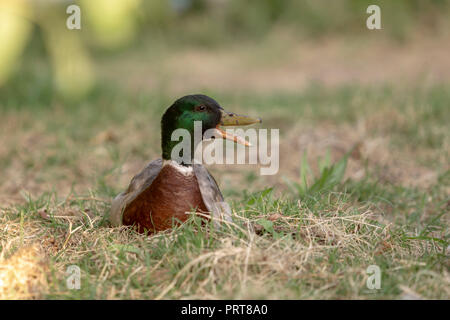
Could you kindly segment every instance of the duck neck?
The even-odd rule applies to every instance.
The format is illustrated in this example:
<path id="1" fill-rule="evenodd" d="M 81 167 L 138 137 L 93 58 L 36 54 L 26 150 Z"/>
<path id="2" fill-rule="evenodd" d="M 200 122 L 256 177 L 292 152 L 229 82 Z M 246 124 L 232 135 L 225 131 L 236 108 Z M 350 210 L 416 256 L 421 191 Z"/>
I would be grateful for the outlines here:
<path id="1" fill-rule="evenodd" d="M 162 159 L 165 161 L 171 161 L 180 165 L 187 167 L 192 165 L 194 161 L 194 157 L 195 151 L 196 146 L 194 142 L 193 134 L 190 135 L 190 137 L 181 136 L 178 140 L 173 141 L 171 138 L 171 134 L 166 136 L 163 132 L 162 139 Z"/>
<path id="2" fill-rule="evenodd" d="M 163 160 L 163 167 L 167 166 L 174 169 L 179 172 L 186 176 L 191 175 L 193 172 L 193 166 L 191 165 L 179 164 L 178 162 L 171 160 Z"/>

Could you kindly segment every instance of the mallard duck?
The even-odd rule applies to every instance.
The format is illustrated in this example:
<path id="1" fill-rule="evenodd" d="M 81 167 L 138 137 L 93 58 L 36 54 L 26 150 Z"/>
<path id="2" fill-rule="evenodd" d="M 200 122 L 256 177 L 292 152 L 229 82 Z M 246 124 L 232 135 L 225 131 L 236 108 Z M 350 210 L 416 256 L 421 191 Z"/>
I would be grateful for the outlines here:
<path id="1" fill-rule="evenodd" d="M 245 139 L 223 131 L 219 126 L 239 126 L 260 123 L 262 119 L 245 116 L 225 111 L 215 100 L 205 95 L 198 94 L 185 96 L 177 100 L 165 111 L 161 121 L 161 135 L 162 157 L 149 163 L 140 173 L 133 177 L 127 190 L 116 196 L 112 202 L 110 221 L 114 226 L 125 225 L 135 226 L 139 232 L 146 232 L 153 233 L 169 229 L 174 225 L 186 221 L 189 216 L 188 214 L 194 210 L 213 217 L 217 221 L 231 221 L 231 209 L 225 202 L 222 194 L 215 180 L 204 166 L 193 161 L 194 153 L 197 146 L 193 140 L 192 144 L 191 161 L 172 159 L 172 150 L 178 142 L 171 139 L 173 131 L 177 129 L 186 129 L 194 138 L 194 121 L 201 121 L 202 127 L 202 140 L 204 131 L 211 129 L 215 130 L 215 137 L 232 140 L 240 144 L 248 145 Z"/>

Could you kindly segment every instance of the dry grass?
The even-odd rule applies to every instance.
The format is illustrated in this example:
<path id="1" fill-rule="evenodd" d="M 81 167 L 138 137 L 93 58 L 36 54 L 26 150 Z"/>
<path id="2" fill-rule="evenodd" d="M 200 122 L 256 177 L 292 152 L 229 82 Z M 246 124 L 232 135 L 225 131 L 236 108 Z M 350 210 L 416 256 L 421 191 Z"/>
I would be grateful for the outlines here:
<path id="1" fill-rule="evenodd" d="M 107 80 L 98 97 L 91 97 L 81 105 L 67 106 L 52 102 L 50 107 L 39 101 L 22 110 L 1 110 L 0 136 L 5 137 L 0 147 L 0 299 L 60 298 L 137 299 L 282 299 L 291 299 L 450 298 L 448 232 L 450 205 L 448 112 L 444 112 L 449 100 L 444 54 L 448 48 L 435 39 L 425 39 L 424 47 L 414 44 L 401 48 L 391 47 L 373 51 L 374 45 L 349 50 L 345 43 L 304 44 L 291 50 L 275 45 L 264 51 L 267 56 L 253 60 L 257 48 L 243 46 L 237 51 L 179 51 L 161 60 L 144 64 L 126 55 L 100 64 L 101 75 Z M 201 224 L 196 216 L 175 230 L 148 237 L 127 228 L 111 228 L 105 220 L 111 200 L 147 162 L 159 155 L 159 116 L 179 92 L 192 89 L 219 92 L 217 99 L 230 110 L 261 115 L 267 128 L 280 128 L 280 172 L 274 176 L 259 177 L 256 167 L 215 166 L 211 168 L 234 211 L 234 223 L 219 230 Z M 289 189 L 286 180 L 298 181 L 301 159 L 304 153 L 317 176 L 319 159 L 329 153 L 334 163 L 353 147 L 344 179 L 332 189 L 318 193 L 301 195 Z M 366 288 L 367 266 L 377 264 L 383 272 L 381 291 Z M 66 285 L 68 265 L 78 265 L 81 269 L 81 290 L 69 290 Z M 370 87 L 364 79 L 374 72 L 376 80 L 387 87 Z M 325 86 L 297 92 L 317 77 Z M 143 86 L 147 91 L 164 86 L 161 94 L 135 94 Z M 164 84 L 144 82 L 161 74 L 168 75 Z M 120 79 L 120 91 L 108 87 L 110 79 Z M 354 53 L 357 65 L 368 66 L 351 73 Z M 402 85 L 392 85 L 406 76 L 411 81 Z M 236 87 L 253 91 L 235 95 Z M 355 81 L 369 86 L 344 87 Z M 390 64 L 386 74 L 380 67 L 380 62 Z M 189 61 L 185 68 L 178 68 L 177 61 Z M 425 72 L 431 81 L 417 80 Z M 412 50 L 410 58 L 403 62 L 402 57 Z M 378 63 L 366 65 L 377 56 Z M 428 51 L 433 51 L 434 59 L 428 58 Z M 383 52 L 390 59 L 378 57 Z M 243 70 L 239 76 L 233 70 Z"/>
<path id="2" fill-rule="evenodd" d="M 418 82 L 430 85 L 450 81 L 450 63 L 448 57 L 450 38 L 448 34 L 432 37 L 425 35 L 418 35 L 412 40 L 402 45 L 395 44 L 382 37 L 366 37 L 357 41 L 353 38 L 344 41 L 340 38 L 323 39 L 319 42 L 299 38 L 282 30 L 276 30 L 266 42 L 262 53 L 260 44 L 237 44 L 228 50 L 202 49 L 187 48 L 174 51 L 170 55 L 162 54 L 151 55 L 132 52 L 121 57 L 120 61 L 100 61 L 102 75 L 108 79 L 123 79 L 123 75 L 127 75 L 126 85 L 133 91 L 140 90 L 157 90 L 161 87 L 176 95 L 203 90 L 234 92 L 244 92 L 249 90 L 258 94 L 263 94 L 268 91 L 285 92 L 295 92 L 306 89 L 313 83 L 319 83 L 325 86 L 334 88 L 346 85 L 358 84 L 368 86 L 384 84 L 395 85 L 399 83 L 412 85 Z"/>
<path id="3" fill-rule="evenodd" d="M 2 245 L 3 249 L 0 256 L 0 299 L 38 299 L 43 297 L 48 290 L 47 276 L 48 268 L 45 257 L 39 245 L 35 244 L 25 246 L 8 258 L 4 257 L 5 252 L 7 252 L 9 247 L 13 242 L 9 241 Z"/>
<path id="4" fill-rule="evenodd" d="M 389 273 L 418 269 L 418 272 L 408 273 L 401 279 L 402 291 L 407 288 L 426 298 L 444 298 L 449 296 L 449 272 L 420 271 L 427 264 L 420 259 L 427 252 L 442 251 L 442 247 L 436 243 L 425 246 L 419 241 L 410 241 L 406 246 L 394 231 L 396 227 L 377 223 L 377 214 L 367 207 L 356 208 L 348 203 L 343 195 L 331 194 L 326 207 L 322 212 L 316 212 L 300 202 L 288 212 L 274 206 L 263 215 L 259 209 L 255 214 L 244 211 L 235 212 L 235 224 L 228 225 L 219 231 L 203 226 L 195 219 L 175 230 L 150 237 L 137 234 L 126 228 L 111 228 L 99 225 L 99 217 L 91 218 L 86 214 L 64 203 L 60 209 L 44 214 L 44 220 L 34 213 L 19 224 L 13 211 L 2 215 L 1 225 L 8 227 L 2 238 L 3 247 L 2 256 L 15 247 L 27 247 L 29 243 L 36 243 L 32 249 L 21 249 L 10 258 L 0 263 L 3 285 L 2 298 L 41 298 L 48 290 L 46 282 L 50 274 L 37 259 L 46 255 L 56 257 L 52 260 L 53 282 L 50 296 L 63 297 L 77 293 L 64 288 L 66 276 L 65 271 L 68 265 L 77 264 L 82 267 L 82 286 L 87 286 L 86 293 L 95 287 L 94 297 L 112 299 L 130 298 L 135 299 L 165 299 L 169 298 L 216 299 L 230 298 L 237 299 L 263 299 L 370 298 L 374 293 L 365 288 L 367 266 L 387 258 L 389 266 L 383 269 L 384 279 L 389 287 Z M 263 219 L 274 222 L 274 232 L 267 231 L 257 223 Z M 45 220 L 56 221 L 59 227 L 52 227 Z M 88 198 L 87 203 L 94 205 L 100 201 Z M 254 224 L 256 233 L 245 227 Z M 42 247 L 45 254 L 39 253 L 37 247 Z M 389 297 L 393 293 L 381 295 Z"/>

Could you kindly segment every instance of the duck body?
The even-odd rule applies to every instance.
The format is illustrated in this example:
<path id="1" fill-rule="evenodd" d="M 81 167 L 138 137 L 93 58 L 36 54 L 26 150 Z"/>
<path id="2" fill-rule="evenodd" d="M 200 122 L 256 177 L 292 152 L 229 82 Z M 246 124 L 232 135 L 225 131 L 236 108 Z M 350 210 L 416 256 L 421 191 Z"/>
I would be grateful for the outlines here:
<path id="1" fill-rule="evenodd" d="M 140 232 L 154 233 L 168 229 L 187 220 L 193 211 L 201 213 L 212 218 L 215 226 L 219 226 L 220 221 L 231 221 L 231 209 L 225 201 L 215 180 L 204 166 L 193 161 L 192 157 L 179 159 L 176 155 L 172 158 L 173 150 L 178 142 L 172 140 L 172 133 L 178 129 L 186 129 L 193 138 L 194 122 L 201 121 L 203 133 L 209 129 L 217 131 L 218 136 L 226 139 L 245 144 L 245 140 L 221 130 L 218 125 L 230 126 L 243 125 L 261 122 L 261 120 L 226 112 L 212 98 L 202 95 L 189 95 L 179 99 L 166 110 L 161 121 L 162 151 L 162 158 L 152 161 L 139 173 L 133 177 L 128 188 L 113 199 L 109 219 L 113 226 L 128 225 L 133 226 Z M 190 154 L 194 155 L 196 146 L 193 142 Z"/>
<path id="2" fill-rule="evenodd" d="M 148 164 L 139 174 L 132 179 L 127 190 L 121 193 L 113 200 L 110 215 L 110 221 L 114 226 L 127 225 L 134 225 L 139 232 L 145 232 L 154 233 L 168 229 L 187 220 L 191 212 L 195 211 L 207 215 L 211 215 L 219 221 L 231 221 L 231 211 L 224 199 L 215 180 L 205 167 L 200 164 L 195 164 L 191 167 L 185 167 L 171 161 L 165 161 L 158 159 Z"/>
<path id="3" fill-rule="evenodd" d="M 204 203 L 197 179 L 192 167 L 184 168 L 175 163 L 166 162 L 162 167 L 150 186 L 144 189 L 138 194 L 136 198 L 127 205 L 123 213 L 123 225 L 137 225 L 140 233 L 146 230 L 153 232 L 163 231 L 170 228 L 175 224 L 186 221 L 190 212 L 195 211 L 203 213 L 209 212 Z"/>

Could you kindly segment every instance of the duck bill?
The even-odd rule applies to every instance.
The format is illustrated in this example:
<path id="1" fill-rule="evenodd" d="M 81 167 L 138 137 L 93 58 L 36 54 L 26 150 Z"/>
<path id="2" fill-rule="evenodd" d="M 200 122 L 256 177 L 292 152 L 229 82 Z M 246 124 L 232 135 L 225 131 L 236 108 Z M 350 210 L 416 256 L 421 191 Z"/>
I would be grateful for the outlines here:
<path id="1" fill-rule="evenodd" d="M 219 126 L 240 126 L 249 125 L 262 122 L 261 118 L 255 118 L 243 115 L 233 113 L 222 110 L 222 114 L 220 123 L 216 128 L 218 135 L 223 139 L 230 140 L 243 145 L 247 146 L 251 146 L 251 144 L 241 137 L 225 131 L 220 128 Z"/>
<path id="2" fill-rule="evenodd" d="M 241 126 L 253 124 L 262 122 L 261 118 L 255 118 L 243 115 L 236 114 L 231 112 L 229 112 L 222 110 L 222 114 L 220 124 L 222 126 Z"/>

